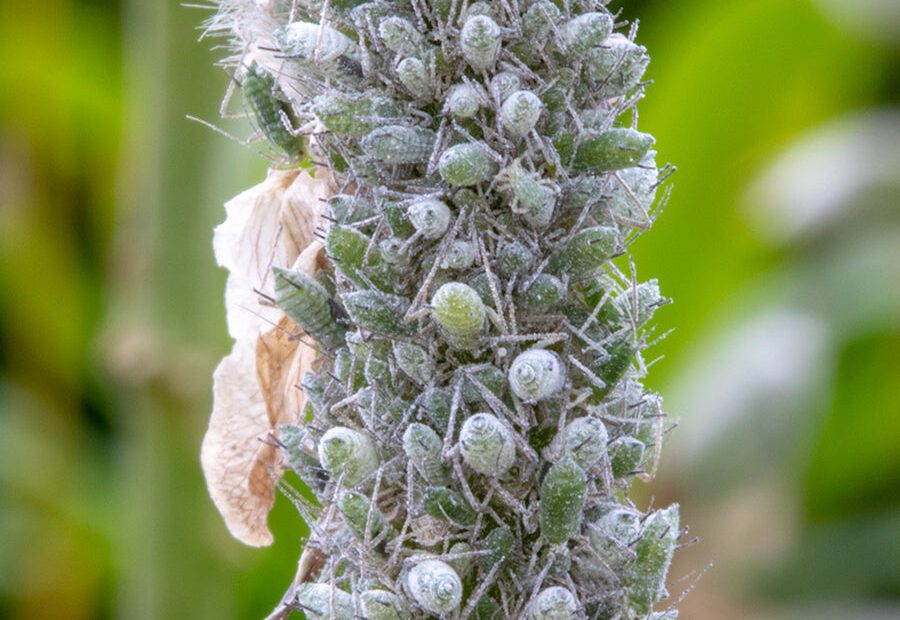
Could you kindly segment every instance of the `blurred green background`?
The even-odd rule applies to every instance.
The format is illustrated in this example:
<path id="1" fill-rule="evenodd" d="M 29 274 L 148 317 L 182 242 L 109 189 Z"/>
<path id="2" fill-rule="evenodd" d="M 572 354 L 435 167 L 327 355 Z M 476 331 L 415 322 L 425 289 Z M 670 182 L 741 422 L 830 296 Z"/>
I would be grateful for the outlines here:
<path id="1" fill-rule="evenodd" d="M 633 245 L 641 278 L 657 277 L 675 303 L 658 314 L 659 327 L 676 330 L 654 350 L 664 356 L 650 376 L 681 425 L 672 435 L 658 480 L 643 491 L 647 502 L 680 501 L 698 542 L 682 551 L 670 578 L 673 599 L 694 587 L 681 604 L 683 618 L 900 618 L 900 4 L 894 0 L 620 0 L 624 18 L 641 17 L 640 39 L 652 53 L 649 96 L 641 108 L 641 128 L 657 135 L 661 160 L 678 164 L 672 200 L 652 233 Z M 223 309 L 224 272 L 215 267 L 210 230 L 224 215 L 222 202 L 263 178 L 266 163 L 254 153 L 184 118 L 189 114 L 214 121 L 228 78 L 213 66 L 212 42 L 196 42 L 205 11 L 156 0 L 48 0 L 0 5 L 0 617 L 20 619 L 92 618 L 257 619 L 268 613 L 292 577 L 299 548 L 298 516 L 281 499 L 271 518 L 276 546 L 252 550 L 230 539 L 205 490 L 197 455 L 210 408 L 211 370 L 228 348 Z M 244 137 L 250 130 L 240 122 L 221 123 Z"/>

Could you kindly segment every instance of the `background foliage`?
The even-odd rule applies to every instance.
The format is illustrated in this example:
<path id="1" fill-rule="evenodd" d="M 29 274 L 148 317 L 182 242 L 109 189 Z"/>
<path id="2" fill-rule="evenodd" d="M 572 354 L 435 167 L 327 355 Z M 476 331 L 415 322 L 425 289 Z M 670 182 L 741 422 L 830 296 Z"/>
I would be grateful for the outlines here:
<path id="1" fill-rule="evenodd" d="M 673 595 L 688 589 L 710 560 L 715 564 L 682 604 L 684 618 L 895 618 L 900 610 L 900 77 L 900 12 L 891 0 L 846 3 L 835 0 L 622 0 L 624 17 L 641 16 L 640 41 L 651 50 L 653 84 L 642 109 L 641 128 L 657 135 L 661 158 L 678 164 L 673 199 L 652 233 L 633 246 L 642 277 L 657 277 L 675 303 L 659 313 L 658 322 L 676 331 L 656 349 L 665 355 L 649 376 L 681 421 L 663 461 L 662 477 L 645 491 L 659 505 L 678 498 L 700 543 L 684 550 L 674 570 Z M 271 516 L 276 546 L 252 551 L 229 538 L 205 491 L 197 457 L 210 406 L 211 369 L 228 348 L 222 301 L 225 274 L 214 265 L 209 239 L 226 199 L 263 178 L 265 162 L 254 153 L 184 118 L 187 113 L 214 121 L 228 78 L 213 68 L 209 42 L 196 43 L 204 12 L 165 1 L 52 0 L 0 4 L 0 254 L 0 618 L 260 618 L 269 610 L 292 575 L 299 547 L 298 516 L 282 501 Z M 237 120 L 222 126 L 242 137 L 250 130 Z"/>

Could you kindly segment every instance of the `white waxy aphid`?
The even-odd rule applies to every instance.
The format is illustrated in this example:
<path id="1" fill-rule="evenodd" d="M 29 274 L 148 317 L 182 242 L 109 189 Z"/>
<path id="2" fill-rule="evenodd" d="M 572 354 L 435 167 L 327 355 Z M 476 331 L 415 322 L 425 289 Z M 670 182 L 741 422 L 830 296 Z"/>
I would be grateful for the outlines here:
<path id="1" fill-rule="evenodd" d="M 348 64 L 358 64 L 358 48 L 354 41 L 339 31 L 330 27 L 308 22 L 298 21 L 279 28 L 273 36 L 288 60 L 302 65 L 303 69 L 315 75 L 344 78 L 351 74 L 347 71 Z"/>
<path id="2" fill-rule="evenodd" d="M 641 80 L 650 60 L 645 48 L 636 44 L 620 33 L 614 33 L 601 46 L 592 48 L 585 57 L 585 63 L 594 81 L 598 83 L 600 96 L 609 98 L 623 95 L 636 86 Z"/>
<path id="3" fill-rule="evenodd" d="M 568 52 L 575 54 L 582 54 L 590 49 L 600 45 L 612 34 L 613 23 L 612 19 L 607 13 L 589 12 L 578 16 L 563 24 L 560 30 Z"/>
<path id="4" fill-rule="evenodd" d="M 494 415 L 487 413 L 479 413 L 467 418 L 460 431 L 459 441 L 461 453 L 466 464 L 477 472 L 485 475 L 497 477 L 506 473 L 515 462 L 515 442 L 510 430 Z"/>
<path id="5" fill-rule="evenodd" d="M 305 583 L 298 586 L 295 592 L 297 606 L 312 620 L 354 620 L 354 606 L 352 596 L 347 592 L 323 583 Z"/>
<path id="6" fill-rule="evenodd" d="M 462 597 L 462 583 L 457 573 L 447 564 L 439 560 L 428 560 L 416 564 L 409 572 L 406 579 L 406 585 L 413 599 L 425 610 L 437 614 L 446 614 L 455 610 L 459 607 Z"/>
<path id="7" fill-rule="evenodd" d="M 393 343 L 393 351 L 395 359 L 401 370 L 417 383 L 422 384 L 426 384 L 432 378 L 435 369 L 434 362 L 431 357 L 425 349 L 415 344 L 398 340 Z"/>
<path id="8" fill-rule="evenodd" d="M 501 171 L 498 175 L 498 184 L 502 189 L 510 194 L 512 199 L 510 206 L 513 212 L 521 215 L 531 228 L 540 229 L 546 228 L 552 221 L 556 206 L 557 196 L 550 183 L 540 178 L 538 174 L 527 171 L 517 159 Z"/>
<path id="9" fill-rule="evenodd" d="M 555 439 L 551 445 L 551 451 L 559 455 L 570 454 L 586 472 L 597 464 L 607 452 L 608 433 L 602 421 L 597 418 L 584 416 L 571 421 Z"/>
<path id="10" fill-rule="evenodd" d="M 403 250 L 405 243 L 403 239 L 398 237 L 391 237 L 381 240 L 378 246 L 382 258 L 386 262 L 392 265 L 399 265 L 405 262 L 406 258 Z"/>
<path id="11" fill-rule="evenodd" d="M 543 104 L 536 94 L 528 90 L 518 90 L 507 97 L 500 110 L 500 118 L 501 124 L 509 136 L 515 139 L 519 139 L 525 136 L 533 129 L 541 115 Z"/>
<path id="12" fill-rule="evenodd" d="M 624 169 L 606 178 L 603 194 L 606 198 L 606 207 L 613 216 L 634 219 L 645 219 L 647 213 L 651 210 L 656 197 L 658 187 L 659 175 L 655 160 L 656 151 L 650 150 L 638 166 Z"/>
<path id="13" fill-rule="evenodd" d="M 465 270 L 472 266 L 475 260 L 475 247 L 473 243 L 465 240 L 457 239 L 452 242 L 447 250 L 440 266 L 445 269 L 460 270 Z"/>
<path id="14" fill-rule="evenodd" d="M 448 470 L 441 460 L 441 452 L 443 445 L 443 441 L 432 428 L 424 424 L 418 423 L 411 423 L 403 434 L 403 447 L 406 455 L 423 478 L 432 485 L 446 485 L 449 480 Z"/>
<path id="15" fill-rule="evenodd" d="M 427 100 L 431 98 L 431 83 L 428 69 L 420 59 L 413 57 L 407 57 L 398 63 L 396 70 L 398 78 L 404 86 L 415 99 L 423 100 Z"/>
<path id="16" fill-rule="evenodd" d="M 444 111 L 458 118 L 472 118 L 477 112 L 481 105 L 481 98 L 475 88 L 468 84 L 463 83 L 453 86 L 447 96 L 444 106 Z"/>
<path id="17" fill-rule="evenodd" d="M 484 15 L 474 15 L 467 19 L 460 33 L 460 45 L 462 53 L 467 62 L 477 71 L 484 71 L 492 67 L 496 62 L 500 52 L 501 44 L 501 29 L 493 19 Z"/>
<path id="18" fill-rule="evenodd" d="M 502 103 L 511 95 L 515 92 L 520 90 L 521 86 L 521 80 L 517 74 L 507 71 L 496 73 L 491 79 L 490 86 L 491 94 L 497 98 Z"/>
<path id="19" fill-rule="evenodd" d="M 413 55 L 420 51 L 423 41 L 421 34 L 413 23 L 404 18 L 396 16 L 387 16 L 380 21 L 378 27 L 379 35 L 386 46 L 392 51 L 401 55 Z"/>
<path id="20" fill-rule="evenodd" d="M 343 475 L 343 483 L 345 487 L 351 487 L 356 485 L 371 474 L 378 468 L 379 462 L 378 455 L 370 438 L 365 434 L 359 431 L 345 427 L 339 426 L 330 429 L 323 435 L 319 442 L 318 449 L 319 458 L 322 465 L 335 480 Z"/>
<path id="21" fill-rule="evenodd" d="M 527 620 L 570 620 L 577 616 L 579 605 L 575 597 L 568 589 L 558 586 L 552 586 L 541 591 L 531 602 L 528 608 Z"/>
<path id="22" fill-rule="evenodd" d="M 472 546 L 465 542 L 461 541 L 452 544 L 448 550 L 448 555 L 456 555 L 463 556 L 447 560 L 448 564 L 456 570 L 458 574 L 468 574 L 469 570 L 472 566 L 476 558 L 475 554 L 471 555 L 474 550 Z"/>
<path id="23" fill-rule="evenodd" d="M 385 590 L 374 589 L 363 592 L 360 596 L 360 600 L 362 616 L 365 620 L 407 620 L 412 616 L 401 598 L 392 592 Z"/>
<path id="24" fill-rule="evenodd" d="M 538 401 L 551 397 L 560 391 L 566 382 L 566 373 L 564 365 L 557 354 L 549 350 L 533 348 L 519 354 L 513 362 L 509 371 L 509 380 L 510 386 L 515 395 L 526 401 Z"/>
<path id="25" fill-rule="evenodd" d="M 438 239 L 447 231 L 452 216 L 449 207 L 442 201 L 435 199 L 425 199 L 413 203 L 408 210 L 408 216 L 409 220 L 418 233 L 427 239 Z"/>

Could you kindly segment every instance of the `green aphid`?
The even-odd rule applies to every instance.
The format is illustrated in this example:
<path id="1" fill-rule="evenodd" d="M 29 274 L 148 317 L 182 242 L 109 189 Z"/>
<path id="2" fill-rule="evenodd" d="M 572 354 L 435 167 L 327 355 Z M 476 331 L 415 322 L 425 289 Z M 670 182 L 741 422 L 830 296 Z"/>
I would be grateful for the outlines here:
<path id="1" fill-rule="evenodd" d="M 392 381 L 389 358 L 390 356 L 391 347 L 389 343 L 380 340 L 372 345 L 369 352 L 365 358 L 364 371 L 367 384 L 371 386 L 392 386 Z"/>
<path id="2" fill-rule="evenodd" d="M 429 69 L 423 61 L 415 57 L 408 57 L 399 62 L 396 68 L 397 76 L 401 83 L 414 99 L 426 101 L 433 98 L 432 86 Z"/>
<path id="3" fill-rule="evenodd" d="M 314 491 L 321 491 L 327 481 L 327 476 L 322 468 L 315 450 L 315 445 L 307 431 L 300 426 L 282 425 L 279 428 L 279 441 L 283 447 L 283 451 L 291 467 L 306 484 Z"/>
<path id="4" fill-rule="evenodd" d="M 524 275 L 531 269 L 534 263 L 535 259 L 533 252 L 524 244 L 518 241 L 510 241 L 502 244 L 497 253 L 497 268 L 500 274 L 506 277 L 511 277 L 514 275 Z"/>
<path id="5" fill-rule="evenodd" d="M 515 537 L 510 528 L 506 526 L 502 526 L 494 529 L 483 538 L 480 545 L 480 550 L 491 552 L 478 557 L 478 564 L 486 571 L 492 569 L 497 562 L 504 564 L 508 563 L 512 558 L 516 542 Z"/>
<path id="6" fill-rule="evenodd" d="M 362 609 L 362 617 L 366 620 L 409 620 L 411 615 L 404 601 L 398 596 L 392 592 L 386 590 L 376 589 L 364 591 L 360 596 L 360 601 Z"/>
<path id="7" fill-rule="evenodd" d="M 590 365 L 595 374 L 606 384 L 603 388 L 594 386 L 592 402 L 598 402 L 604 398 L 620 380 L 628 369 L 637 350 L 630 328 L 624 328 L 614 333 L 604 345 L 610 357 L 601 360 Z"/>
<path id="8" fill-rule="evenodd" d="M 328 350 L 334 350 L 343 345 L 345 330 L 336 320 L 334 301 L 325 288 L 314 279 L 302 272 L 285 270 L 275 267 L 273 271 L 275 278 L 275 301 L 279 308 L 292 319 L 313 338 Z"/>
<path id="9" fill-rule="evenodd" d="M 445 433 L 448 424 L 452 405 L 452 391 L 447 388 L 430 388 L 421 395 L 417 402 L 434 428 L 438 429 L 441 433 Z"/>
<path id="10" fill-rule="evenodd" d="M 435 518 L 448 521 L 460 526 L 469 526 L 474 524 L 477 514 L 460 494 L 448 487 L 430 487 L 425 492 L 423 503 L 426 513 Z"/>
<path id="11" fill-rule="evenodd" d="M 587 477 L 584 471 L 571 456 L 566 455 L 551 467 L 543 479 L 540 489 L 540 525 L 542 535 L 552 544 L 566 543 L 580 528 L 587 486 Z"/>
<path id="12" fill-rule="evenodd" d="M 644 443 L 634 437 L 626 436 L 622 436 L 613 441 L 609 446 L 609 453 L 613 475 L 617 479 L 632 475 L 638 471 L 644 456 L 645 448 Z"/>
<path id="13" fill-rule="evenodd" d="M 336 134 L 360 138 L 388 120 L 402 116 L 402 108 L 388 97 L 370 93 L 355 95 L 339 93 L 327 93 L 318 96 L 312 101 L 311 110 L 326 129 Z"/>
<path id="14" fill-rule="evenodd" d="M 517 307 L 522 311 L 539 314 L 550 310 L 562 302 L 566 296 L 566 290 L 561 280 L 553 275 L 542 273 L 537 276 L 527 287 L 516 295 Z"/>
<path id="15" fill-rule="evenodd" d="M 428 129 L 398 125 L 389 125 L 374 129 L 361 140 L 360 144 L 364 152 L 371 157 L 385 164 L 391 165 L 423 163 L 428 159 L 434 148 L 436 135 L 432 130 Z"/>
<path id="16" fill-rule="evenodd" d="M 579 141 L 575 151 L 573 166 L 575 170 L 596 171 L 614 171 L 632 167 L 638 165 L 655 143 L 655 139 L 650 135 L 628 128 L 613 128 L 598 134 L 591 135 Z"/>
<path id="17" fill-rule="evenodd" d="M 352 224 L 366 219 L 372 217 L 377 214 L 377 210 L 373 204 L 367 200 L 346 194 L 338 194 L 330 197 L 327 201 L 328 205 L 329 217 L 341 224 Z"/>
<path id="18" fill-rule="evenodd" d="M 483 393 L 468 376 L 469 373 L 490 392 L 498 398 L 502 400 L 506 392 L 507 386 L 507 381 L 505 373 L 494 365 L 490 365 L 466 374 L 461 390 L 461 396 L 464 403 L 472 404 L 486 399 Z"/>
<path id="19" fill-rule="evenodd" d="M 438 161 L 438 169 L 441 176 L 447 183 L 456 186 L 473 186 L 491 179 L 497 173 L 498 167 L 496 162 L 484 146 L 474 143 L 463 143 L 451 147 L 444 151 Z"/>
<path id="20" fill-rule="evenodd" d="M 609 227 L 597 226 L 583 229 L 578 233 L 564 246 L 556 250 L 551 257 L 548 269 L 552 274 L 566 274 L 572 279 L 577 280 L 591 275 L 601 268 L 616 252 L 619 248 L 619 234 L 617 230 Z"/>
<path id="21" fill-rule="evenodd" d="M 243 79 L 242 90 L 245 98 L 252 110 L 259 126 L 269 141 L 289 155 L 298 156 L 303 152 L 303 142 L 302 138 L 293 134 L 286 125 L 285 120 L 292 118 L 290 105 L 275 96 L 276 91 L 275 78 L 259 66 L 254 64 L 249 69 Z"/>
<path id="22" fill-rule="evenodd" d="M 541 591 L 529 604 L 526 620 L 571 620 L 577 617 L 579 606 L 577 599 L 569 590 L 560 586 L 551 586 Z"/>
<path id="23" fill-rule="evenodd" d="M 406 209 L 395 203 L 388 202 L 383 205 L 383 210 L 388 224 L 393 234 L 400 238 L 407 238 L 412 235 L 415 231 L 413 224 L 411 223 Z"/>
<path id="24" fill-rule="evenodd" d="M 634 43 L 622 34 L 617 33 L 610 36 L 602 46 L 591 49 L 585 57 L 585 61 L 588 72 L 594 83 L 598 84 L 598 91 L 601 97 L 610 98 L 624 95 L 633 89 L 640 81 L 649 63 L 650 59 L 645 48 Z"/>
<path id="25" fill-rule="evenodd" d="M 347 386 L 350 380 L 353 364 L 353 357 L 347 348 L 341 348 L 336 352 L 333 367 L 333 372 L 334 376 L 342 385 Z"/>
<path id="26" fill-rule="evenodd" d="M 420 423 L 411 423 L 403 434 L 403 446 L 404 452 L 421 476 L 429 483 L 433 485 L 446 485 L 449 481 L 449 471 L 446 465 L 442 462 L 441 453 L 443 446 L 443 441 L 431 427 Z"/>
<path id="27" fill-rule="evenodd" d="M 338 500 L 338 507 L 345 523 L 350 531 L 361 541 L 365 540 L 368 522 L 369 540 L 379 539 L 382 544 L 396 536 L 396 532 L 379 509 L 373 506 L 369 498 L 362 493 L 350 491 L 343 491 Z"/>
<path id="28" fill-rule="evenodd" d="M 311 620 L 353 620 L 355 613 L 353 598 L 349 593 L 325 583 L 304 583 L 297 586 L 294 595 L 297 607 L 303 611 L 307 618 Z"/>
<path id="29" fill-rule="evenodd" d="M 355 228 L 345 226 L 335 225 L 330 227 L 325 242 L 326 251 L 337 267 L 346 277 L 358 285 L 366 288 L 370 282 L 382 290 L 390 290 L 391 280 L 387 267 L 383 263 L 378 246 L 372 244 L 370 238 Z"/>
<path id="30" fill-rule="evenodd" d="M 456 282 L 452 282 L 442 285 L 431 298 L 432 315 L 442 330 L 447 340 L 454 348 L 465 349 L 473 349 L 478 347 L 483 330 L 486 316 L 486 309 L 477 292 L 467 285 Z"/>
<path id="31" fill-rule="evenodd" d="M 489 278 L 487 272 L 481 272 L 471 278 L 468 282 L 468 286 L 476 292 L 483 303 L 489 306 L 494 306 L 494 299 L 491 291 Z M 502 300 L 503 291 L 501 284 L 496 275 L 491 273 L 495 289 Z"/>
<path id="32" fill-rule="evenodd" d="M 330 429 L 323 435 L 319 442 L 318 449 L 319 460 L 326 471 L 336 480 L 343 477 L 343 487 L 353 487 L 376 471 L 379 465 L 379 459 L 372 440 L 365 433 L 345 427 L 339 426 Z"/>
<path id="33" fill-rule="evenodd" d="M 664 301 L 660 293 L 658 283 L 655 279 L 637 285 L 636 289 L 629 289 L 615 299 L 614 303 L 617 313 L 622 319 L 622 325 L 634 326 L 638 328 L 643 327 L 652 317 L 655 311 Z"/>
<path id="34" fill-rule="evenodd" d="M 519 90 L 509 95 L 502 105 L 499 113 L 501 125 L 509 137 L 515 140 L 525 137 L 536 126 L 544 107 L 542 101 L 532 92 L 528 90 Z"/>
<path id="35" fill-rule="evenodd" d="M 422 36 L 417 27 L 409 20 L 403 17 L 392 15 L 381 19 L 378 25 L 379 36 L 387 48 L 401 56 L 411 56 L 420 52 L 424 43 Z"/>
<path id="36" fill-rule="evenodd" d="M 402 371 L 414 381 L 418 384 L 423 385 L 428 383 L 434 375 L 435 369 L 435 365 L 433 360 L 426 350 L 418 345 L 403 341 L 395 341 L 393 344 L 393 350 L 394 358 Z"/>
<path id="37" fill-rule="evenodd" d="M 646 520 L 641 537 L 633 547 L 636 554 L 632 580 L 627 590 L 629 603 L 633 610 L 639 614 L 648 614 L 653 606 L 665 593 L 665 578 L 675 550 L 679 533 L 679 506 L 674 504 L 668 508 L 655 512 Z"/>
<path id="38" fill-rule="evenodd" d="M 502 608 L 493 596 L 484 595 L 476 604 L 472 614 L 473 620 L 499 620 L 502 616 Z"/>
<path id="39" fill-rule="evenodd" d="M 354 323 L 375 334 L 387 337 L 408 337 L 414 332 L 414 325 L 403 319 L 409 307 L 409 303 L 405 298 L 371 290 L 362 290 L 341 295 L 341 301 L 351 319 Z"/>

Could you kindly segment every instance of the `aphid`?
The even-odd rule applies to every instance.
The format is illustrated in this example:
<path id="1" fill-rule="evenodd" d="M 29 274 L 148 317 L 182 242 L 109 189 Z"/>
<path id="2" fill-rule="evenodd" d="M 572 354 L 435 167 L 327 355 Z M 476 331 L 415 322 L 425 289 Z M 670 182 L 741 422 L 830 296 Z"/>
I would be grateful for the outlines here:
<path id="1" fill-rule="evenodd" d="M 543 180 L 538 174 L 526 171 L 517 160 L 499 172 L 497 179 L 499 187 L 510 194 L 513 199 L 509 206 L 513 212 L 521 215 L 526 222 L 533 228 L 540 229 L 546 228 L 552 220 L 556 203 L 556 193 L 550 183 Z"/>
<path id="2" fill-rule="evenodd" d="M 431 485 L 443 485 L 449 483 L 449 473 L 448 469 L 441 460 L 441 452 L 443 445 L 443 441 L 432 428 L 424 424 L 418 423 L 411 423 L 403 434 L 403 448 L 406 455 L 419 473 Z"/>
<path id="3" fill-rule="evenodd" d="M 422 35 L 413 23 L 403 17 L 395 16 L 388 16 L 380 20 L 378 27 L 379 36 L 389 49 L 399 55 L 410 56 L 414 55 L 421 50 L 423 43 Z"/>
<path id="4" fill-rule="evenodd" d="M 602 47 L 595 47 L 589 51 L 585 58 L 588 69 L 594 81 L 599 84 L 599 94 L 606 98 L 618 97 L 631 91 L 640 81 L 649 63 L 650 59 L 645 48 L 634 43 L 622 34 L 616 33 L 609 36 Z"/>
<path id="5" fill-rule="evenodd" d="M 505 373 L 500 369 L 493 365 L 489 365 L 470 372 L 466 372 L 466 377 L 463 382 L 461 393 L 463 402 L 470 404 L 476 403 L 485 399 L 485 395 L 479 387 L 474 384 L 473 379 L 478 381 L 485 389 L 499 399 L 502 399 L 506 392 L 507 382 Z"/>
<path id="6" fill-rule="evenodd" d="M 579 606 L 575 597 L 568 589 L 558 586 L 552 586 L 541 591 L 531 602 L 528 607 L 527 620 L 570 620 L 577 616 Z"/>
<path id="7" fill-rule="evenodd" d="M 275 280 L 275 299 L 277 306 L 318 342 L 327 349 L 333 350 L 339 348 L 344 342 L 345 329 L 337 323 L 333 312 L 332 297 L 325 288 L 314 279 L 299 271 L 284 270 L 277 267 L 273 269 Z"/>
<path id="8" fill-rule="evenodd" d="M 401 598 L 395 594 L 386 590 L 374 589 L 363 592 L 360 596 L 360 601 L 362 609 L 362 615 L 365 620 L 408 620 L 411 616 L 405 604 Z"/>
<path id="9" fill-rule="evenodd" d="M 375 159 L 389 165 L 400 164 L 420 163 L 426 161 L 433 149 L 436 137 L 435 133 L 429 129 L 396 125 L 389 125 L 374 129 L 361 140 L 360 144 L 364 152 Z"/>
<path id="10" fill-rule="evenodd" d="M 371 440 L 365 433 L 345 427 L 338 426 L 328 430 L 319 441 L 318 452 L 321 464 L 334 480 L 343 477 L 343 483 L 345 487 L 354 487 L 375 471 L 379 465 L 379 458 Z"/>
<path id="11" fill-rule="evenodd" d="M 476 514 L 460 494 L 447 487 L 431 487 L 426 490 L 423 500 L 423 505 L 427 513 L 435 518 L 449 521 L 460 526 L 469 526 L 475 524 Z"/>
<path id="12" fill-rule="evenodd" d="M 654 512 L 646 521 L 640 538 L 634 545 L 636 561 L 641 570 L 636 571 L 632 582 L 628 589 L 628 599 L 633 610 L 639 614 L 647 614 L 662 596 L 665 590 L 664 585 L 665 577 L 672 559 L 679 534 L 679 506 L 675 504 L 666 509 Z"/>
<path id="13" fill-rule="evenodd" d="M 474 244 L 468 241 L 460 239 L 456 239 L 450 245 L 446 252 L 441 264 L 442 269 L 457 270 L 465 270 L 471 267 L 474 263 L 476 255 L 476 250 Z"/>
<path id="14" fill-rule="evenodd" d="M 489 551 L 490 553 L 479 556 L 478 561 L 484 570 L 490 570 L 498 563 L 507 563 L 511 558 L 516 543 L 516 539 L 509 527 L 505 526 L 501 526 L 493 529 L 484 538 L 480 545 L 481 551 Z"/>
<path id="15" fill-rule="evenodd" d="M 597 465 L 607 452 L 607 445 L 608 437 L 606 427 L 600 419 L 591 417 L 581 417 L 571 421 L 555 439 L 550 449 L 559 454 L 568 454 L 586 471 Z"/>
<path id="16" fill-rule="evenodd" d="M 518 241 L 513 241 L 502 244 L 499 249 L 497 255 L 497 267 L 499 272 L 506 277 L 510 277 L 514 275 L 522 275 L 528 272 L 531 268 L 535 259 L 534 254 L 522 243 Z"/>
<path id="17" fill-rule="evenodd" d="M 600 45 L 611 35 L 613 26 L 612 18 L 606 13 L 591 12 L 582 14 L 570 20 L 561 26 L 561 32 L 567 51 L 573 54 L 580 55 L 595 47 Z"/>
<path id="18" fill-rule="evenodd" d="M 425 238 L 433 240 L 442 237 L 449 227 L 452 215 L 446 203 L 436 199 L 424 199 L 412 203 L 408 210 L 408 217 L 414 228 Z"/>
<path id="19" fill-rule="evenodd" d="M 481 474 L 494 477 L 500 477 L 509 470 L 515 462 L 515 442 L 509 429 L 494 415 L 487 413 L 478 413 L 466 419 L 460 431 L 459 441 L 460 449 L 464 462 L 475 471 Z"/>
<path id="20" fill-rule="evenodd" d="M 441 177 L 448 183 L 455 186 L 472 186 L 491 179 L 497 172 L 497 164 L 484 147 L 479 144 L 471 143 L 465 143 L 449 147 L 443 152 L 438 161 L 438 167 Z"/>
<path id="21" fill-rule="evenodd" d="M 551 309 L 566 298 L 566 288 L 560 279 L 550 274 L 542 273 L 532 280 L 525 289 L 519 292 L 516 299 L 520 309 L 527 312 L 541 313 Z"/>
<path id="22" fill-rule="evenodd" d="M 561 359 L 556 353 L 548 350 L 535 348 L 527 350 L 516 357 L 509 370 L 509 381 L 512 392 L 521 399 L 530 402 L 544 400 L 558 393 L 566 383 L 566 371 Z"/>
<path id="23" fill-rule="evenodd" d="M 247 71 L 243 78 L 242 89 L 245 98 L 251 108 L 262 131 L 270 141 L 289 155 L 296 156 L 303 151 L 303 142 L 302 138 L 293 134 L 285 124 L 291 117 L 291 110 L 289 104 L 276 97 L 275 93 L 276 89 L 275 78 L 255 63 Z"/>
<path id="24" fill-rule="evenodd" d="M 426 100 L 431 99 L 431 92 L 432 88 L 428 69 L 425 64 L 419 58 L 413 57 L 407 57 L 397 64 L 396 70 L 398 78 L 403 85 L 415 99 Z"/>
<path id="25" fill-rule="evenodd" d="M 580 141 L 576 148 L 573 160 L 573 167 L 578 170 L 607 171 L 613 171 L 636 166 L 645 156 L 656 141 L 651 135 L 639 132 L 630 128 L 613 128 L 598 134 L 590 135 Z"/>
<path id="26" fill-rule="evenodd" d="M 549 271 L 555 274 L 565 274 L 574 279 L 581 279 L 594 273 L 615 254 L 619 246 L 619 235 L 615 228 L 597 226 L 583 229 L 578 233 L 564 246 L 559 249 L 552 255 L 549 267 Z"/>
<path id="27" fill-rule="evenodd" d="M 367 93 L 353 95 L 337 92 L 330 92 L 315 96 L 309 108 L 325 128 L 334 133 L 358 138 L 364 136 L 378 126 L 381 119 L 390 120 L 402 116 L 402 108 L 393 100 L 384 96 Z"/>
<path id="28" fill-rule="evenodd" d="M 468 84 L 458 84 L 451 88 L 444 104 L 444 112 L 459 118 L 471 118 L 477 113 L 481 105 L 481 99 L 476 90 Z"/>
<path id="29" fill-rule="evenodd" d="M 311 620 L 354 620 L 354 606 L 352 596 L 344 591 L 323 583 L 305 583 L 298 585 L 294 593 L 296 604 Z"/>
<path id="30" fill-rule="evenodd" d="M 340 297 L 341 301 L 351 320 L 356 324 L 376 334 L 388 337 L 402 337 L 409 336 L 413 331 L 413 325 L 404 320 L 405 314 L 409 307 L 409 302 L 404 298 L 371 290 L 362 290 L 345 294 Z"/>
<path id="31" fill-rule="evenodd" d="M 315 23 L 296 21 L 278 28 L 272 36 L 286 58 L 301 68 L 303 72 L 321 79 L 332 79 L 351 85 L 357 85 L 361 76 L 358 49 L 354 41 L 336 29 Z"/>
<path id="32" fill-rule="evenodd" d="M 615 440 L 609 445 L 609 449 L 612 471 L 615 478 L 622 478 L 635 472 L 639 467 L 644 455 L 645 449 L 644 443 L 637 439 L 629 436 L 621 436 Z"/>
<path id="33" fill-rule="evenodd" d="M 533 92 L 526 90 L 519 90 L 509 95 L 504 102 L 500 110 L 500 118 L 501 124 L 508 135 L 514 139 L 520 139 L 527 135 L 536 125 L 544 106 L 540 99 Z"/>
<path id="34" fill-rule="evenodd" d="M 483 71 L 493 67 L 499 56 L 501 45 L 501 30 L 495 21 L 486 15 L 475 15 L 467 18 L 460 33 L 460 46 L 464 59 L 477 71 Z"/>
<path id="35" fill-rule="evenodd" d="M 350 491 L 343 491 L 338 500 L 338 507 L 346 525 L 359 540 L 366 540 L 367 523 L 370 539 L 374 539 L 383 537 L 388 539 L 394 537 L 396 533 L 383 514 L 377 508 L 373 507 L 369 498 L 361 493 Z"/>
<path id="36" fill-rule="evenodd" d="M 550 544 L 565 543 L 577 532 L 581 524 L 583 507 L 587 488 L 587 477 L 584 471 L 571 456 L 566 455 L 551 467 L 543 479 L 540 489 L 540 525 L 542 534 Z"/>
<path id="37" fill-rule="evenodd" d="M 423 608 L 427 611 L 436 614 L 446 614 L 453 611 L 459 607 L 462 597 L 462 583 L 456 572 L 447 564 L 439 560 L 426 560 L 415 565 L 409 572 L 406 578 L 407 588 L 413 599 Z"/>
<path id="38" fill-rule="evenodd" d="M 486 314 L 486 309 L 477 292 L 467 285 L 456 282 L 452 282 L 443 285 L 433 294 L 431 301 L 431 314 L 441 328 L 450 344 L 456 348 L 465 349 L 477 348 L 484 326 Z"/>

